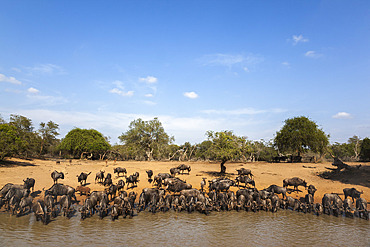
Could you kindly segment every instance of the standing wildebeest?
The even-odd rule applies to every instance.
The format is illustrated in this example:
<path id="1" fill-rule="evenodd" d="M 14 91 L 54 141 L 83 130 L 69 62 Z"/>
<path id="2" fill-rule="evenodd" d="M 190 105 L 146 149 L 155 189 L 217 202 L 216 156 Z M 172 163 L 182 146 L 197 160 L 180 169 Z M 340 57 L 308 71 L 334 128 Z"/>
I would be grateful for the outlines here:
<path id="1" fill-rule="evenodd" d="M 30 190 L 32 187 L 32 192 L 34 192 L 35 179 L 31 178 L 27 178 L 26 180 L 23 180 L 24 184 L 24 188 Z"/>
<path id="2" fill-rule="evenodd" d="M 87 173 L 81 172 L 81 174 L 76 176 L 78 177 L 78 181 L 81 185 L 81 186 L 83 185 L 83 181 L 84 181 L 84 185 L 86 185 L 86 182 L 87 178 L 91 173 L 92 172 Z"/>
<path id="3" fill-rule="evenodd" d="M 7 183 L 7 184 L 3 186 L 3 187 L 0 191 L 0 198 L 6 197 L 5 196 L 11 188 L 24 189 L 24 185 L 16 185 L 11 183 Z"/>
<path id="4" fill-rule="evenodd" d="M 73 200 L 77 201 L 75 194 L 75 189 L 72 187 L 67 185 L 59 184 L 54 184 L 52 187 L 46 190 L 45 191 L 45 196 L 50 195 L 51 195 L 54 197 L 54 201 L 56 201 L 57 197 L 58 196 L 67 195 L 75 199 Z"/>
<path id="5" fill-rule="evenodd" d="M 351 196 L 353 203 L 355 198 L 356 199 L 360 198 L 361 194 L 362 194 L 364 193 L 357 190 L 354 188 L 347 188 L 343 189 L 343 190 L 345 198 L 345 199 L 349 196 L 350 198 Z"/>
<path id="6" fill-rule="evenodd" d="M 133 188 L 139 181 L 138 178 L 139 177 L 139 173 L 137 172 L 133 173 L 135 174 L 128 176 L 130 177 L 126 177 L 127 190 L 129 188 L 129 184 L 131 183 Z"/>
<path id="7" fill-rule="evenodd" d="M 54 184 L 56 184 L 58 179 L 64 179 L 64 174 L 63 172 L 59 172 L 55 170 L 51 173 L 51 176 L 54 182 Z"/>
<path id="8" fill-rule="evenodd" d="M 179 169 L 181 172 L 182 175 L 186 169 L 187 170 L 189 175 L 189 172 L 190 174 L 191 168 L 189 165 L 181 164 L 176 168 Z"/>
<path id="9" fill-rule="evenodd" d="M 105 171 L 99 171 L 97 174 L 96 172 L 95 183 L 98 181 L 98 183 L 103 183 L 104 179 L 104 175 Z"/>
<path id="10" fill-rule="evenodd" d="M 248 176 L 249 175 L 251 179 L 253 176 L 253 174 L 252 174 L 250 169 L 242 168 L 238 169 L 235 170 L 237 171 L 239 176 L 246 175 L 244 176 Z"/>
<path id="11" fill-rule="evenodd" d="M 286 196 L 287 189 L 285 187 L 281 187 L 273 184 L 274 185 L 271 185 L 265 190 L 276 194 L 282 194 L 283 198 L 287 197 Z"/>
<path id="12" fill-rule="evenodd" d="M 122 176 L 128 175 L 127 174 L 126 168 L 116 167 L 118 168 L 114 168 L 114 174 L 117 173 L 117 177 L 120 177 L 120 173 L 122 173 Z"/>
<path id="13" fill-rule="evenodd" d="M 242 183 L 246 184 L 244 186 L 245 188 L 247 184 L 251 184 L 254 188 L 255 186 L 255 181 L 247 176 L 243 176 L 245 175 L 236 177 L 237 185 L 239 188 L 239 183 Z"/>
<path id="14" fill-rule="evenodd" d="M 297 177 L 295 177 L 288 179 L 284 179 L 283 182 L 283 187 L 292 186 L 294 187 L 294 190 L 298 191 L 298 186 L 305 186 L 303 187 L 307 188 L 307 184 L 305 180 L 302 179 Z"/>
<path id="15" fill-rule="evenodd" d="M 151 170 L 147 170 L 146 172 L 148 176 L 148 179 L 152 179 L 153 173 L 153 171 Z"/>
<path id="16" fill-rule="evenodd" d="M 180 170 L 177 168 L 171 168 L 170 170 L 170 174 L 173 176 L 177 175 L 175 174 L 180 174 Z"/>

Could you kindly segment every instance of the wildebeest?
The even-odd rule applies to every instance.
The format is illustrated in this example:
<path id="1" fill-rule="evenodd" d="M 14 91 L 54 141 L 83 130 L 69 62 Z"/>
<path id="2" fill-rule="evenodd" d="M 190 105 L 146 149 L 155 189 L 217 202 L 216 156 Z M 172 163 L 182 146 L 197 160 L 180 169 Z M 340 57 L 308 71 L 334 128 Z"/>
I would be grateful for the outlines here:
<path id="1" fill-rule="evenodd" d="M 125 183 L 122 179 L 120 179 L 117 184 L 117 191 L 122 191 L 120 190 L 124 189 Z"/>
<path id="2" fill-rule="evenodd" d="M 322 199 L 323 212 L 326 214 L 331 214 L 329 213 L 333 212 L 333 214 L 337 216 L 342 212 L 343 208 L 343 202 L 340 197 L 336 194 L 332 193 L 325 193 Z"/>
<path id="3" fill-rule="evenodd" d="M 68 195 L 67 195 L 63 195 L 60 199 L 59 203 L 62 213 L 63 211 L 63 216 L 67 217 L 68 219 L 72 210 L 71 207 L 72 204 L 71 199 Z"/>
<path id="4" fill-rule="evenodd" d="M 154 177 L 154 183 L 159 187 L 163 186 L 162 185 L 163 180 L 167 178 L 172 178 L 173 176 L 167 173 L 160 173 L 155 176 Z"/>
<path id="5" fill-rule="evenodd" d="M 78 177 L 78 181 L 81 185 L 82 187 L 83 183 L 83 181 L 85 186 L 86 184 L 87 177 L 91 174 L 91 172 L 87 173 L 81 172 L 81 174 L 76 176 Z"/>
<path id="6" fill-rule="evenodd" d="M 353 203 L 355 198 L 356 199 L 360 198 L 361 194 L 362 194 L 364 193 L 357 190 L 354 188 L 347 188 L 343 189 L 343 190 L 345 198 L 345 199 L 349 196 L 350 198 L 351 196 Z"/>
<path id="7" fill-rule="evenodd" d="M 153 175 L 153 171 L 151 170 L 147 170 L 146 172 L 148 176 L 148 179 L 151 179 Z"/>
<path id="8" fill-rule="evenodd" d="M 67 195 L 74 199 L 76 202 L 77 200 L 75 194 L 75 189 L 72 187 L 67 185 L 59 184 L 54 184 L 52 187 L 46 190 L 45 191 L 45 196 L 50 195 L 51 195 L 54 197 L 54 201 L 56 201 L 57 197 L 58 196 Z"/>
<path id="9" fill-rule="evenodd" d="M 7 208 L 9 211 L 11 207 L 12 209 L 12 210 L 13 215 L 16 209 L 17 209 L 20 202 L 23 197 L 28 197 L 30 192 L 28 189 L 20 189 L 16 187 L 11 187 L 13 188 L 10 188 L 4 198 L 4 200 L 8 202 L 8 208 Z"/>
<path id="10" fill-rule="evenodd" d="M 225 178 L 218 178 L 207 182 L 209 182 L 209 190 L 222 191 L 228 191 L 230 187 L 235 185 L 235 182 L 232 180 Z"/>
<path id="11" fill-rule="evenodd" d="M 117 177 L 120 177 L 120 173 L 122 173 L 122 176 L 127 175 L 127 173 L 126 168 L 125 168 L 118 167 L 114 168 L 114 173 L 117 173 Z"/>
<path id="12" fill-rule="evenodd" d="M 363 198 L 360 198 L 356 199 L 356 210 L 359 217 L 368 220 L 369 218 L 369 214 L 367 210 L 367 201 Z"/>
<path id="13" fill-rule="evenodd" d="M 288 179 L 284 179 L 283 182 L 283 187 L 292 186 L 294 187 L 294 190 L 298 191 L 298 186 L 305 186 L 303 187 L 307 188 L 307 184 L 305 180 L 302 179 L 297 177 L 295 177 Z"/>
<path id="14" fill-rule="evenodd" d="M 273 184 L 274 185 L 271 185 L 265 190 L 276 194 L 282 194 L 283 198 L 287 197 L 286 196 L 287 189 L 285 187 L 281 187 Z"/>
<path id="15" fill-rule="evenodd" d="M 99 171 L 97 174 L 96 172 L 95 183 L 99 182 L 97 183 L 103 183 L 104 179 L 104 175 L 105 171 Z"/>
<path id="16" fill-rule="evenodd" d="M 191 168 L 189 165 L 181 164 L 176 168 L 179 169 L 181 172 L 182 175 L 186 169 L 187 170 L 189 175 L 189 172 L 190 174 Z"/>
<path id="17" fill-rule="evenodd" d="M 313 198 L 314 196 L 314 195 L 317 190 L 314 185 L 309 185 L 307 191 L 308 189 L 308 193 L 312 195 Z"/>
<path id="18" fill-rule="evenodd" d="M 130 177 L 126 177 L 127 190 L 129 188 L 129 184 L 132 184 L 132 188 L 133 187 L 139 182 L 138 177 L 139 177 L 139 173 L 138 172 L 134 173 L 135 174 L 128 176 Z"/>
<path id="19" fill-rule="evenodd" d="M 173 176 L 177 175 L 175 174 L 180 174 L 180 170 L 177 168 L 171 168 L 170 170 L 170 174 Z"/>
<path id="20" fill-rule="evenodd" d="M 53 197 L 50 195 L 46 195 L 44 198 L 44 202 L 47 209 L 47 212 L 52 214 L 51 215 L 52 217 L 56 217 L 56 212 L 55 203 Z"/>
<path id="21" fill-rule="evenodd" d="M 54 184 L 56 184 L 58 179 L 64 179 L 64 174 L 63 172 L 59 172 L 55 170 L 51 173 L 51 176 L 54 182 Z"/>
<path id="22" fill-rule="evenodd" d="M 245 175 L 236 177 L 237 184 L 238 188 L 240 183 L 244 183 L 244 186 L 245 188 L 247 184 L 251 184 L 254 188 L 255 186 L 255 181 L 247 176 L 243 176 Z"/>
<path id="23" fill-rule="evenodd" d="M 0 198 L 4 198 L 5 196 L 11 188 L 22 189 L 24 189 L 24 185 L 18 185 L 10 183 L 7 183 L 7 184 L 3 186 L 3 187 L 0 191 Z"/>
<path id="24" fill-rule="evenodd" d="M 206 178 L 202 178 L 201 185 L 201 190 L 203 193 L 204 190 L 205 185 L 206 187 Z"/>
<path id="25" fill-rule="evenodd" d="M 36 218 L 36 221 L 40 221 L 38 220 L 42 219 L 40 220 L 44 223 L 42 224 L 46 224 L 49 222 L 50 218 L 50 213 L 47 212 L 47 208 L 44 203 L 45 202 L 39 199 L 33 206 L 32 208 Z"/>
<path id="26" fill-rule="evenodd" d="M 113 184 L 113 183 L 112 179 L 108 176 L 106 177 L 105 178 L 103 184 L 105 186 L 109 186 Z M 107 176 L 109 174 L 108 172 Z"/>
<path id="27" fill-rule="evenodd" d="M 26 213 L 31 212 L 33 202 L 33 198 L 30 196 L 26 197 L 23 197 L 20 202 L 19 205 L 18 209 L 17 216 L 20 216 Z M 27 208 L 27 212 L 26 210 Z"/>
<path id="28" fill-rule="evenodd" d="M 238 176 L 243 176 L 241 175 L 250 176 L 251 179 L 253 176 L 253 174 L 252 174 L 250 169 L 242 168 L 238 169 L 235 170 L 238 172 Z"/>
<path id="29" fill-rule="evenodd" d="M 26 180 L 23 180 L 24 184 L 24 188 L 30 190 L 32 187 L 32 192 L 34 192 L 35 179 L 31 178 L 26 178 Z"/>

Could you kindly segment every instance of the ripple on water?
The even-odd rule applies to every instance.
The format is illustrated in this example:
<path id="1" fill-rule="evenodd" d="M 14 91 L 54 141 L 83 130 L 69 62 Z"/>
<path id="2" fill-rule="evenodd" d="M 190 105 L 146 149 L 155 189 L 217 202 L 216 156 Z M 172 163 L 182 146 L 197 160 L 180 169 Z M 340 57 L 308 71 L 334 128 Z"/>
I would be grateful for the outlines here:
<path id="1" fill-rule="evenodd" d="M 114 222 L 108 217 L 102 220 L 97 217 L 88 218 L 81 222 L 79 214 L 69 220 L 59 216 L 46 226 L 36 221 L 34 215 L 29 215 L 18 218 L 5 213 L 0 213 L 0 246 L 23 246 L 27 245 L 50 246 L 58 246 L 62 243 L 67 246 L 96 245 L 163 246 L 221 246 L 225 245 L 244 246 L 334 246 L 370 246 L 370 225 L 369 221 L 324 215 L 319 217 L 313 215 L 287 211 L 279 211 L 278 213 L 262 212 L 256 213 L 231 211 L 233 212 L 214 212 L 207 216 L 196 213 L 189 214 L 184 212 L 180 213 L 173 212 L 152 214 L 148 212 L 143 212 L 138 216 L 131 219 L 120 218 Z"/>

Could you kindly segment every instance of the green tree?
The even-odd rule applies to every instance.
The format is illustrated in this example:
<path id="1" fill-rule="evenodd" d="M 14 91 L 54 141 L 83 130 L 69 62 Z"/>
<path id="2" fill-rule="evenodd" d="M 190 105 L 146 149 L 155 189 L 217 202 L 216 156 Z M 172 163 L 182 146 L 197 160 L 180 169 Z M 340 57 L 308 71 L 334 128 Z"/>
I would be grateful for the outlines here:
<path id="1" fill-rule="evenodd" d="M 59 134 L 58 131 L 59 127 L 60 126 L 52 121 L 50 121 L 46 124 L 42 122 L 41 121 L 40 126 L 38 132 L 41 138 L 40 145 L 40 150 L 39 154 L 45 153 L 51 150 L 49 149 L 56 144 L 58 140 L 57 140 L 56 136 L 60 135 Z"/>
<path id="2" fill-rule="evenodd" d="M 164 156 L 165 151 L 167 146 L 175 139 L 169 136 L 165 131 L 161 122 L 156 118 L 152 119 L 154 120 L 144 121 L 139 118 L 139 119 L 132 121 L 129 126 L 129 130 L 124 133 L 119 137 L 120 141 L 126 145 L 130 146 L 132 149 L 137 151 L 137 155 L 140 155 L 140 152 L 144 152 L 148 161 L 152 160 L 155 156 L 158 158 Z"/>
<path id="3" fill-rule="evenodd" d="M 370 161 L 370 139 L 368 138 L 364 138 L 362 141 L 360 153 L 360 160 L 365 161 Z"/>
<path id="4" fill-rule="evenodd" d="M 59 149 L 62 151 L 67 151 L 71 155 L 75 157 L 79 157 L 83 153 L 87 152 L 97 158 L 98 156 L 101 160 L 103 154 L 110 149 L 110 145 L 102 134 L 96 130 L 92 129 L 85 129 L 75 128 L 70 131 L 62 140 Z"/>
<path id="5" fill-rule="evenodd" d="M 18 153 L 23 154 L 27 157 L 30 153 L 32 155 L 38 153 L 37 150 L 39 145 L 40 139 L 38 135 L 33 131 L 34 129 L 32 124 L 32 120 L 26 117 L 19 115 L 11 114 L 9 123 L 10 125 L 15 127 L 20 140 L 18 143 Z"/>
<path id="6" fill-rule="evenodd" d="M 317 124 L 306 117 L 302 116 L 300 117 L 296 117 L 285 120 L 285 123 L 281 130 L 277 132 L 274 140 L 274 144 L 278 149 L 279 152 L 288 152 L 297 153 L 299 157 L 303 153 L 309 150 L 316 153 L 324 154 L 329 143 L 329 135 L 326 135 L 323 130 L 318 128 Z"/>
<path id="7" fill-rule="evenodd" d="M 218 132 L 208 131 L 207 130 L 206 135 L 211 143 L 209 150 L 210 154 L 215 158 L 213 159 L 220 161 L 221 163 L 220 165 L 221 169 L 220 173 L 226 173 L 226 168 L 225 163 L 230 160 L 234 159 L 241 156 L 245 152 L 248 150 L 245 137 L 239 137 L 234 135 L 232 131 L 222 131 Z"/>
<path id="8" fill-rule="evenodd" d="M 2 160 L 6 157 L 10 157 L 18 153 L 19 152 L 19 148 L 21 144 L 21 140 L 18 135 L 18 133 L 16 127 L 9 124 L 3 123 L 5 124 L 0 124 L 0 160 Z"/>

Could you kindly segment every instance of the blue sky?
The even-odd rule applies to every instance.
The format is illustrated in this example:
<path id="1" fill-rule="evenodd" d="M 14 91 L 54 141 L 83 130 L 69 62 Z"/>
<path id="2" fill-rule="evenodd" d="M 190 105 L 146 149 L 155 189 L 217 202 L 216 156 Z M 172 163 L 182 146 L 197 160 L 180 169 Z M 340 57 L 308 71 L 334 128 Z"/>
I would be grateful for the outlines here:
<path id="1" fill-rule="evenodd" d="M 282 126 L 285 119 L 297 116 L 306 116 L 313 120 L 331 136 L 330 142 L 344 142 L 355 134 L 362 138 L 370 136 L 370 112 L 369 108 L 370 82 L 370 1 L 149 1 L 2 1 L 0 12 L 0 113 L 4 119 L 8 119 L 10 114 L 19 114 L 31 118 L 36 128 L 40 122 L 54 121 L 60 125 L 61 138 L 74 127 L 93 128 L 110 137 L 112 144 L 118 141 L 118 136 L 127 130 L 130 122 L 138 118 L 148 120 L 158 117 L 167 132 L 175 137 L 175 143 L 181 144 L 187 141 L 198 143 L 204 140 L 206 130 L 233 130 L 237 135 L 246 136 L 252 140 L 271 139 Z"/>

